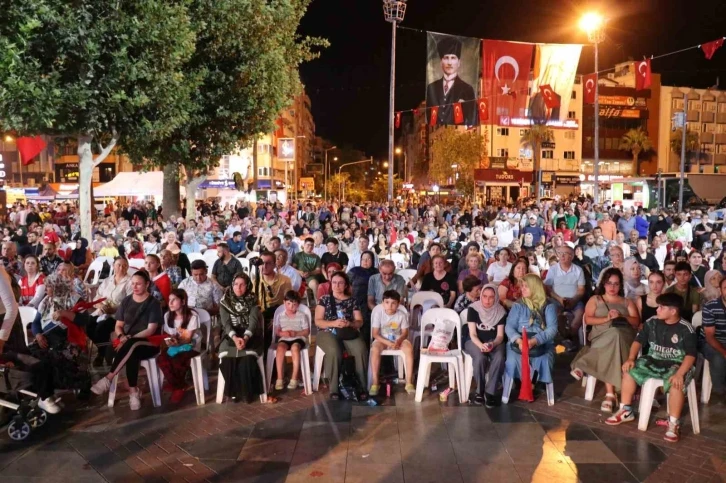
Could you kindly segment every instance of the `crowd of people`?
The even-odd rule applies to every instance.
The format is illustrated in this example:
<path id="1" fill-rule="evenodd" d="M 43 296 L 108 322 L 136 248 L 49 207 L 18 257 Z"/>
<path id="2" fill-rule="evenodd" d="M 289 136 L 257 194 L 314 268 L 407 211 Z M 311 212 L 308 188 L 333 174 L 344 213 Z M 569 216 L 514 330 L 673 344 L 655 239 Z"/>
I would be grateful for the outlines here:
<path id="1" fill-rule="evenodd" d="M 58 412 L 50 393 L 56 389 L 79 389 L 79 397 L 107 392 L 115 376 L 125 370 L 132 409 L 139 409 L 142 397 L 137 383 L 140 360 L 156 356 L 176 403 L 183 397 L 190 360 L 202 350 L 198 309 L 218 320 L 212 349 L 222 355 L 220 368 L 225 380 L 225 395 L 232 399 L 250 401 L 265 390 L 255 359 L 276 343 L 277 357 L 275 391 L 296 390 L 301 381 L 300 358 L 315 327 L 315 344 L 325 352 L 324 366 L 332 398 L 340 398 L 339 374 L 346 355 L 354 359 L 356 378 L 367 388 L 368 364 L 372 367 L 371 397 L 381 389 L 382 351 L 399 348 L 413 369 L 415 341 L 409 339 L 411 314 L 406 302 L 415 291 L 440 293 L 444 306 L 462 314 L 462 348 L 473 360 L 475 386 L 469 402 L 490 407 L 500 404 L 502 375 L 518 380 L 522 373 L 522 347 L 527 341 L 531 371 L 539 384 L 551 384 L 557 345 L 574 354 L 570 372 L 575 379 L 592 376 L 606 385 L 600 409 L 610 414 L 605 423 L 615 425 L 634 420 L 632 401 L 637 386 L 649 378 L 663 379 L 670 402 L 665 440 L 678 441 L 685 392 L 694 375 L 699 355 L 709 361 L 714 400 L 726 399 L 726 261 L 722 247 L 726 232 L 717 210 L 683 212 L 593 205 L 590 199 L 573 197 L 544 202 L 503 206 L 482 206 L 466 202 L 375 203 L 315 202 L 220 205 L 214 200 L 199 202 L 191 216 L 168 216 L 150 203 L 109 204 L 94 223 L 90 241 L 81 236 L 75 207 L 65 204 L 41 209 L 16 203 L 4 224 L 0 289 L 5 315 L 0 341 L 7 355 L 26 351 L 24 340 L 9 336 L 23 331 L 12 304 L 37 308 L 29 349 L 37 363 L 53 368 L 38 384 L 45 410 Z M 96 259 L 109 260 L 99 268 L 101 281 L 97 286 L 84 276 Z M 97 347 L 96 358 L 88 361 L 75 327 Z M 87 366 L 104 367 L 105 375 L 92 385 Z M 284 359 L 290 350 L 294 367 L 286 385 Z M 414 393 L 413 370 L 407 371 L 405 391 Z M 76 310 L 79 304 L 94 303 L 87 311 Z M 691 323 L 697 313 L 703 324 L 696 328 Z M 301 309 L 304 304 L 312 310 L 309 318 Z"/>

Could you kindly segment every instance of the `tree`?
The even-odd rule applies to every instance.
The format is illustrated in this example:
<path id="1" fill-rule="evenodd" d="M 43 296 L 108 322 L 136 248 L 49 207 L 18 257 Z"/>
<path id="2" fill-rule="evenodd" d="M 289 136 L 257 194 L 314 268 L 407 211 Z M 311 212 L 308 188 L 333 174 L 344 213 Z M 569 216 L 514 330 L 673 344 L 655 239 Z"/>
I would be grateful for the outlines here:
<path id="1" fill-rule="evenodd" d="M 4 2 L 3 20 L 0 24 L 0 124 L 20 135 L 44 134 L 49 136 L 72 138 L 77 142 L 79 159 L 79 198 L 82 235 L 91 238 L 91 201 L 90 192 L 93 170 L 114 148 L 120 141 L 131 138 L 151 138 L 168 133 L 185 120 L 188 110 L 187 99 L 196 86 L 196 81 L 185 76 L 180 68 L 190 57 L 194 48 L 194 36 L 184 2 L 165 0 L 78 0 L 71 2 L 60 0 L 27 0 L 18 2 Z"/>
<path id="2" fill-rule="evenodd" d="M 648 134 L 640 128 L 634 129 L 630 129 L 621 139 L 620 145 L 619 149 L 630 152 L 633 157 L 633 164 L 636 169 L 636 175 L 640 175 L 640 170 L 638 158 L 641 153 L 647 152 L 653 149 L 652 143 L 648 136 Z"/>
<path id="3" fill-rule="evenodd" d="M 439 184 L 445 184 L 449 178 L 454 179 L 457 172 L 459 176 L 455 183 L 457 189 L 468 195 L 472 195 L 474 191 L 474 171 L 480 164 L 482 158 L 487 155 L 487 145 L 486 138 L 475 132 L 465 132 L 446 128 L 436 132 L 434 141 L 431 148 L 432 158 L 429 168 L 429 178 Z"/>
<path id="4" fill-rule="evenodd" d="M 689 153 L 692 153 L 698 150 L 699 146 L 699 136 L 697 132 L 686 130 L 686 162 L 689 157 Z M 681 156 L 683 132 L 680 127 L 670 134 L 670 148 L 679 156 Z"/>
<path id="5" fill-rule="evenodd" d="M 521 144 L 531 147 L 533 152 L 533 167 L 536 179 L 535 184 L 536 199 L 539 204 L 541 196 L 541 152 L 542 144 L 546 142 L 551 142 L 553 138 L 552 130 L 545 124 L 533 124 L 530 128 L 526 130 L 520 140 Z"/>
<path id="6" fill-rule="evenodd" d="M 271 2 L 262 0 L 189 0 L 189 13 L 196 36 L 196 47 L 193 54 L 183 67 L 184 75 L 200 81 L 199 88 L 191 93 L 189 101 L 192 107 L 188 119 L 162 139 L 135 139 L 129 146 L 133 158 L 145 160 L 148 165 L 165 167 L 165 172 L 175 165 L 183 165 L 185 171 L 187 219 L 195 218 L 194 202 L 196 189 L 223 156 L 240 147 L 253 146 L 253 170 L 256 181 L 257 167 L 256 143 L 260 133 L 272 131 L 274 120 L 301 89 L 297 68 L 302 62 L 317 57 L 313 50 L 319 46 L 326 46 L 328 42 L 315 38 L 300 38 L 296 32 L 310 0 L 292 0 Z M 168 206 L 172 213 L 178 206 L 178 196 L 168 196 L 165 191 L 164 202 L 176 202 L 176 206 Z"/>
<path id="7" fill-rule="evenodd" d="M 351 177 L 350 173 L 344 172 L 339 172 L 341 173 L 336 173 L 331 176 L 328 188 L 328 193 L 330 193 L 332 197 L 337 196 L 338 199 L 342 200 L 343 190 L 348 190 L 352 187 L 350 181 Z"/>
<path id="8" fill-rule="evenodd" d="M 386 173 L 377 178 L 373 183 L 370 190 L 370 200 L 375 201 L 384 202 L 388 200 L 388 174 Z M 393 179 L 394 195 L 402 189 L 403 182 L 394 173 Z"/>

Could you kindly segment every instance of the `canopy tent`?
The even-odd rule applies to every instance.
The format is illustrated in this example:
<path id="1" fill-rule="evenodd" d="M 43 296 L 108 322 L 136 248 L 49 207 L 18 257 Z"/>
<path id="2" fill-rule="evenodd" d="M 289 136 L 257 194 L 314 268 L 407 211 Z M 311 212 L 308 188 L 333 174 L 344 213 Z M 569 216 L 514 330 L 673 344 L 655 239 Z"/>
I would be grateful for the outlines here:
<path id="1" fill-rule="evenodd" d="M 162 196 L 163 192 L 163 178 L 164 176 L 162 171 L 154 171 L 150 172 L 121 172 L 116 175 L 113 180 L 99 187 L 94 189 L 94 197 L 121 196 L 136 196 L 140 197 L 151 196 Z"/>

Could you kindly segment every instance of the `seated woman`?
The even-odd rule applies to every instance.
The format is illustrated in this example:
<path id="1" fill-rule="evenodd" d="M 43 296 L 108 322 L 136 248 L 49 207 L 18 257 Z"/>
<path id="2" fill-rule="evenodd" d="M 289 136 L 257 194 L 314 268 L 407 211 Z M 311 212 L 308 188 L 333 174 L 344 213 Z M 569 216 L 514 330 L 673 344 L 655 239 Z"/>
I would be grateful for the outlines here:
<path id="1" fill-rule="evenodd" d="M 362 387 L 367 387 L 366 381 L 368 358 L 367 343 L 361 338 L 360 329 L 364 323 L 359 303 L 351 294 L 351 284 L 346 274 L 341 271 L 334 274 L 331 280 L 332 293 L 321 298 L 315 310 L 315 324 L 320 330 L 317 335 L 317 344 L 325 352 L 324 365 L 325 373 L 330 379 L 330 399 L 339 399 L 339 371 L 344 349 L 355 359 L 356 372 Z"/>
<path id="2" fill-rule="evenodd" d="M 583 347 L 571 363 L 572 375 L 578 380 L 586 374 L 606 383 L 606 394 L 600 409 L 604 412 L 612 412 L 617 406 L 617 398 L 615 391 L 620 389 L 622 378 L 621 366 L 627 358 L 638 327 L 640 323 L 640 316 L 634 302 L 624 297 L 623 276 L 619 269 L 611 267 L 603 271 L 602 275 L 594 294 L 585 306 L 584 323 L 593 327 L 588 337 L 590 345 Z"/>
<path id="3" fill-rule="evenodd" d="M 79 300 L 78 296 L 73 290 L 68 280 L 58 274 L 53 274 L 45 279 L 46 296 L 39 305 L 37 315 L 31 326 L 34 342 L 28 347 L 32 355 L 52 367 L 54 387 L 60 389 L 80 389 L 86 396 L 91 384 L 90 376 L 86 368 L 87 362 L 84 352 L 85 347 L 69 341 L 67 325 L 60 320 L 74 320 L 74 313 L 70 311 Z"/>
<path id="4" fill-rule="evenodd" d="M 171 281 L 167 273 L 161 270 L 161 262 L 158 256 L 154 255 L 147 255 L 145 258 L 145 268 L 152 282 L 150 289 L 151 294 L 161 303 L 163 307 L 167 305 L 169 297 L 172 291 L 172 286 Z"/>
<path id="5" fill-rule="evenodd" d="M 477 384 L 477 392 L 473 399 L 474 404 L 480 405 L 484 404 L 490 408 L 496 406 L 499 402 L 496 397 L 496 390 L 504 370 L 505 359 L 504 332 L 507 314 L 498 299 L 497 288 L 493 285 L 487 285 L 481 290 L 480 299 L 469 307 L 467 318 L 467 330 L 462 330 L 462 342 L 464 351 L 472 357 L 473 361 L 474 377 Z M 489 377 L 487 382 L 487 373 Z"/>
<path id="6" fill-rule="evenodd" d="M 481 269 L 482 263 L 482 256 L 476 251 L 473 252 L 466 255 L 466 269 L 460 271 L 457 281 L 459 294 L 463 292 L 463 280 L 469 276 L 474 276 L 481 280 L 482 284 L 486 284 L 488 282 L 488 278 L 485 272 Z M 473 246 L 469 248 L 477 249 Z"/>
<path id="7" fill-rule="evenodd" d="M 720 285 L 723 275 L 717 270 L 708 270 L 704 276 L 704 287 L 701 293 L 701 309 L 705 303 L 706 303 L 721 297 L 720 289 Z"/>
<path id="8" fill-rule="evenodd" d="M 28 255 L 24 260 L 24 265 L 25 275 L 21 278 L 20 285 L 20 294 L 19 305 L 37 308 L 45 295 L 45 275 L 40 270 L 40 266 L 38 258 L 33 255 Z"/>
<path id="9" fill-rule="evenodd" d="M 91 263 L 93 258 L 88 247 L 88 240 L 79 236 L 74 237 L 76 244 L 76 248 L 71 252 L 70 261 L 79 273 L 85 273 L 86 270 Z"/>
<path id="10" fill-rule="evenodd" d="M 115 353 L 110 372 L 103 377 L 92 386 L 91 391 L 97 395 L 101 395 L 108 391 L 112 380 L 125 366 L 129 390 L 129 404 L 131 410 L 139 410 L 141 405 L 141 390 L 137 387 L 138 379 L 138 373 L 141 361 L 156 356 L 160 348 L 147 339 L 157 333 L 157 329 L 162 321 L 162 313 L 160 303 L 149 294 L 150 279 L 146 271 L 137 271 L 132 275 L 131 280 L 132 293 L 123 299 L 115 314 L 114 343 Z"/>
<path id="11" fill-rule="evenodd" d="M 433 291 L 441 295 L 446 308 L 452 308 L 456 299 L 457 287 L 455 274 L 446 271 L 446 259 L 441 255 L 434 255 L 432 258 L 433 271 L 427 274 L 423 278 L 421 291 Z"/>
<path id="12" fill-rule="evenodd" d="M 220 303 L 220 316 L 223 333 L 223 338 L 219 350 L 221 356 L 220 369 L 225 381 L 224 395 L 236 402 L 243 400 L 249 403 L 264 392 L 263 376 L 260 372 L 257 363 L 257 356 L 262 355 L 264 342 L 263 337 L 263 320 L 256 296 L 252 290 L 252 283 L 248 275 L 240 271 L 234 276 L 232 285 L 226 289 Z M 267 402 L 277 402 L 269 395 Z"/>
<path id="13" fill-rule="evenodd" d="M 557 332 L 557 304 L 547 299 L 545 290 L 542 280 L 534 274 L 528 274 L 523 277 L 521 284 L 522 298 L 513 305 L 508 315 L 505 330 L 509 342 L 506 349 L 507 353 L 505 367 L 506 375 L 513 379 L 520 378 L 521 370 L 522 331 L 526 329 L 528 338 L 530 367 L 532 375 L 536 371 L 538 382 L 546 384 L 553 382 L 552 375 L 554 360 L 554 339 Z"/>
<path id="14" fill-rule="evenodd" d="M 656 315 L 658 305 L 656 301 L 657 297 L 663 293 L 664 293 L 666 282 L 665 277 L 662 272 L 651 272 L 648 278 L 648 287 L 649 289 L 647 295 L 643 295 L 637 299 L 635 301 L 640 317 L 640 323 L 641 327 L 647 320 Z"/>
<path id="15" fill-rule="evenodd" d="M 648 293 L 648 287 L 641 282 L 643 274 L 640 264 L 635 258 L 629 258 L 623 262 L 624 293 L 625 297 L 631 300 L 635 300 Z"/>
<path id="16" fill-rule="evenodd" d="M 512 253 L 509 248 L 502 248 L 496 252 L 493 263 L 491 263 L 487 269 L 487 275 L 490 282 L 498 286 L 509 274 L 513 265 L 509 260 Z"/>
<path id="17" fill-rule="evenodd" d="M 501 282 L 497 289 L 498 291 L 498 299 L 500 299 L 502 305 L 508 309 L 511 309 L 515 302 L 521 298 L 522 294 L 522 279 L 528 272 L 528 263 L 523 259 L 519 259 L 513 264 L 508 277 Z"/>
<path id="18" fill-rule="evenodd" d="M 330 280 L 333 274 L 338 271 L 342 270 L 341 265 L 336 262 L 332 262 L 327 265 L 325 269 L 326 282 L 321 283 L 318 287 L 316 296 L 316 300 L 320 300 L 323 296 L 331 293 L 331 289 Z"/>
<path id="19" fill-rule="evenodd" d="M 169 341 L 161 346 L 161 352 L 157 359 L 157 365 L 164 375 L 165 381 L 169 382 L 172 392 L 170 401 L 175 404 L 182 400 L 186 386 L 186 376 L 191 364 L 191 360 L 200 353 L 201 338 L 199 333 L 200 323 L 197 312 L 188 306 L 188 298 L 186 292 L 181 289 L 173 289 L 169 296 L 169 311 L 164 315 L 163 333 L 168 336 Z"/>
<path id="20" fill-rule="evenodd" d="M 454 305 L 453 310 L 460 314 L 480 299 L 480 295 L 483 285 L 484 285 L 480 279 L 475 276 L 471 275 L 466 277 L 462 283 L 462 293 L 458 296 Z"/>

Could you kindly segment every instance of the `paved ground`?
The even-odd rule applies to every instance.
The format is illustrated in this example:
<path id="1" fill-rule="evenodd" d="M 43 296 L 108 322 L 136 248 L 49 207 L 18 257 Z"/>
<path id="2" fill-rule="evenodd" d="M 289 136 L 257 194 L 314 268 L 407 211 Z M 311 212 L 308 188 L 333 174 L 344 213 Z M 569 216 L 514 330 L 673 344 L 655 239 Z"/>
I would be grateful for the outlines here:
<path id="1" fill-rule="evenodd" d="M 108 410 L 101 400 L 77 407 L 71 397 L 63 417 L 55 417 L 22 444 L 11 443 L 5 434 L 0 435 L 0 479 L 1 483 L 28 482 L 164 481 L 287 482 L 520 482 L 537 481 L 717 483 L 726 481 L 726 405 L 700 407 L 702 434 L 694 436 L 687 417 L 682 440 L 675 446 L 662 441 L 664 429 L 652 423 L 647 432 L 638 432 L 635 422 L 612 429 L 602 423 L 598 398 L 590 404 L 583 400 L 584 389 L 567 375 L 566 356 L 558 356 L 555 405 L 549 408 L 542 393 L 534 403 L 515 403 L 491 410 L 459 404 L 454 394 L 444 403 L 427 392 L 423 403 L 417 403 L 399 387 L 377 407 L 328 400 L 326 392 L 307 397 L 298 391 L 282 393 L 278 405 L 214 404 L 211 390 L 205 406 L 197 407 L 190 391 L 181 406 L 154 409 L 147 394 L 141 411 L 131 413 L 124 393 L 119 394 L 116 407 Z"/>

